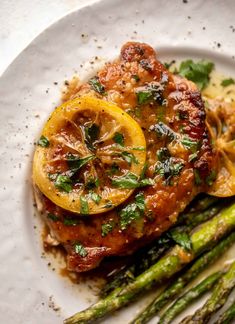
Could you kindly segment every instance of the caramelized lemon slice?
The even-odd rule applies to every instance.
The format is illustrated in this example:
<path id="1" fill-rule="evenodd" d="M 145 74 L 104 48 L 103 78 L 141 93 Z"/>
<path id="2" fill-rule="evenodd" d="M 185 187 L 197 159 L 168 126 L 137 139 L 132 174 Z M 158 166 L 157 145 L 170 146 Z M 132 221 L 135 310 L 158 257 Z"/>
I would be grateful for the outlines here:
<path id="1" fill-rule="evenodd" d="M 98 214 L 113 208 L 120 204 L 128 198 L 136 187 L 140 185 L 140 176 L 146 160 L 146 144 L 144 135 L 139 125 L 126 113 L 115 105 L 99 99 L 88 97 L 82 97 L 67 102 L 54 110 L 43 129 L 42 134 L 35 152 L 33 164 L 33 179 L 35 184 L 41 192 L 57 205 L 72 212 L 83 214 Z"/>
<path id="2" fill-rule="evenodd" d="M 208 128 L 210 132 L 219 156 L 218 163 L 219 163 L 217 177 L 213 184 L 210 188 L 208 192 L 209 194 L 220 197 L 226 197 L 230 196 L 235 195 L 235 103 L 227 103 L 223 101 L 217 100 L 208 100 L 207 111 L 207 118 Z"/>

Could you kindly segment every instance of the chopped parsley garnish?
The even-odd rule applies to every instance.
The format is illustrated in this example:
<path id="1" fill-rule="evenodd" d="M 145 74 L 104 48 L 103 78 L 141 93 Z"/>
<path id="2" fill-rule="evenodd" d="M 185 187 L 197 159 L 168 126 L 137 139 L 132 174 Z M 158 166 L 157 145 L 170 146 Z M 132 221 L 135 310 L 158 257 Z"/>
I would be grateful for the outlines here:
<path id="1" fill-rule="evenodd" d="M 137 101 L 139 105 L 142 105 L 147 103 L 152 99 L 152 95 L 151 91 L 147 90 L 143 90 L 145 91 L 138 91 L 137 94 Z"/>
<path id="2" fill-rule="evenodd" d="M 68 193 L 72 191 L 72 181 L 68 176 L 62 175 L 58 175 L 55 182 L 54 183 L 55 187 L 59 189 L 60 191 L 64 191 Z"/>
<path id="3" fill-rule="evenodd" d="M 185 249 L 185 250 L 190 251 L 192 247 L 192 243 L 189 235 L 185 232 L 181 231 L 177 228 L 173 228 L 175 229 L 170 230 L 168 234 L 167 235 L 175 242 Z"/>
<path id="4" fill-rule="evenodd" d="M 69 218 L 65 217 L 63 221 L 64 225 L 69 226 L 74 226 L 78 224 L 79 224 L 79 220 L 74 218 Z"/>
<path id="5" fill-rule="evenodd" d="M 194 169 L 194 180 L 196 185 L 198 185 L 202 184 L 202 181 L 199 170 L 198 169 Z"/>
<path id="6" fill-rule="evenodd" d="M 53 221 L 59 221 L 60 219 L 58 216 L 52 213 L 48 213 L 47 216 L 47 218 L 51 219 Z"/>
<path id="7" fill-rule="evenodd" d="M 184 137 L 181 141 L 181 142 L 185 148 L 189 149 L 192 153 L 196 153 L 196 150 L 197 152 L 199 146 L 199 142 L 193 140 L 187 137 Z"/>
<path id="8" fill-rule="evenodd" d="M 145 147 L 138 146 L 140 147 L 135 147 L 131 148 L 132 150 L 141 151 L 145 151 L 146 150 Z"/>
<path id="9" fill-rule="evenodd" d="M 115 222 L 111 221 L 107 223 L 106 223 L 101 226 L 101 233 L 102 237 L 104 237 L 108 235 L 113 229 L 115 224 L 113 223 Z"/>
<path id="10" fill-rule="evenodd" d="M 95 77 L 91 79 L 90 78 L 89 83 L 93 89 L 94 90 L 100 94 L 104 94 L 105 92 L 105 88 L 100 82 L 98 77 Z"/>
<path id="11" fill-rule="evenodd" d="M 148 167 L 148 163 L 146 162 L 145 161 L 143 168 L 141 172 L 140 177 L 141 180 L 145 178 L 146 172 Z"/>
<path id="12" fill-rule="evenodd" d="M 160 175 L 165 179 L 165 183 L 168 185 L 172 184 L 171 183 L 172 178 L 179 175 L 184 166 L 184 162 L 180 162 L 176 159 L 172 157 L 170 157 L 162 162 L 160 161 L 156 162 L 155 173 Z"/>
<path id="13" fill-rule="evenodd" d="M 146 103 L 152 102 L 150 101 L 156 102 L 161 105 L 164 99 L 163 96 L 164 86 L 160 83 L 158 84 L 149 84 L 144 87 L 146 88 L 140 88 L 138 91 L 138 88 L 136 93 L 137 97 L 137 101 L 139 105 L 148 104 Z"/>
<path id="14" fill-rule="evenodd" d="M 80 242 L 78 242 L 74 244 L 74 249 L 75 253 L 79 254 L 81 257 L 86 257 L 88 253 L 86 249 L 84 247 Z"/>
<path id="15" fill-rule="evenodd" d="M 120 224 L 121 230 L 125 230 L 132 222 L 133 221 L 140 219 L 144 214 L 145 208 L 145 202 L 143 193 L 140 193 L 135 196 L 135 200 L 134 202 L 129 204 L 120 211 Z"/>
<path id="16" fill-rule="evenodd" d="M 151 126 L 150 129 L 150 131 L 155 131 L 158 137 L 162 138 L 166 138 L 167 140 L 172 141 L 177 137 L 174 131 L 168 126 L 164 123 L 162 122 L 160 122 L 156 124 Z"/>
<path id="17" fill-rule="evenodd" d="M 38 145 L 42 147 L 48 147 L 50 144 L 49 140 L 43 135 L 42 135 L 38 141 L 37 144 Z"/>
<path id="18" fill-rule="evenodd" d="M 196 152 L 191 154 L 190 153 L 188 160 L 190 162 L 194 162 L 198 157 L 198 153 Z"/>
<path id="19" fill-rule="evenodd" d="M 132 163 L 139 164 L 139 162 L 137 158 L 136 159 L 135 155 L 129 152 L 125 151 L 124 150 L 121 154 L 122 157 L 130 166 Z"/>
<path id="20" fill-rule="evenodd" d="M 86 197 L 85 197 L 81 195 L 80 198 L 80 213 L 84 215 L 90 214 L 89 213 L 89 208 L 88 203 Z"/>
<path id="21" fill-rule="evenodd" d="M 144 69 L 147 71 L 152 71 L 152 66 L 149 60 L 145 59 L 142 59 L 140 62 L 140 64 L 143 68 Z"/>
<path id="22" fill-rule="evenodd" d="M 66 158 L 66 160 L 70 169 L 71 176 L 75 174 L 76 172 L 90 161 L 94 159 L 95 157 L 96 156 L 92 155 L 82 158 L 72 155 L 74 154 L 69 153 Z"/>
<path id="23" fill-rule="evenodd" d="M 122 146 L 124 146 L 124 138 L 123 134 L 122 134 L 118 132 L 116 132 L 113 137 L 113 141 L 118 144 Z"/>
<path id="24" fill-rule="evenodd" d="M 136 82 L 140 81 L 140 77 L 137 75 L 132 75 L 131 78 L 133 78 Z"/>
<path id="25" fill-rule="evenodd" d="M 212 170 L 208 176 L 206 178 L 206 184 L 210 186 L 212 185 L 215 180 L 217 176 L 217 174 L 215 170 Z"/>
<path id="26" fill-rule="evenodd" d="M 147 178 L 141 180 L 140 181 L 136 175 L 130 172 L 129 171 L 126 175 L 119 177 L 113 178 L 112 181 L 112 185 L 119 188 L 128 189 L 132 189 L 146 186 L 155 184 L 153 183 L 155 182 L 151 179 Z"/>
<path id="27" fill-rule="evenodd" d="M 174 63 L 175 65 L 175 62 L 177 61 L 173 60 L 172 61 L 168 63 L 169 62 L 165 62 L 164 64 L 165 68 L 169 70 Z"/>
<path id="28" fill-rule="evenodd" d="M 119 166 L 117 165 L 119 164 L 113 163 L 112 163 L 111 167 L 105 172 L 109 175 L 113 175 L 117 174 L 120 170 Z"/>
<path id="29" fill-rule="evenodd" d="M 99 184 L 100 184 L 100 182 L 98 178 L 90 177 L 89 177 L 86 182 L 85 184 L 85 188 L 88 190 L 95 189 L 93 188 L 98 188 Z"/>
<path id="30" fill-rule="evenodd" d="M 226 87 L 230 85 L 235 84 L 235 80 L 232 78 L 228 78 L 230 79 L 225 79 L 221 81 L 221 86 Z"/>
<path id="31" fill-rule="evenodd" d="M 100 133 L 100 127 L 96 124 L 95 123 L 90 126 L 85 126 L 85 142 L 87 146 L 90 150 L 95 150 L 94 143 L 98 138 Z"/>
<path id="32" fill-rule="evenodd" d="M 48 175 L 48 177 L 51 181 L 55 181 L 59 174 L 60 173 L 48 173 L 47 177 Z"/>
<path id="33" fill-rule="evenodd" d="M 157 152 L 157 156 L 159 161 L 161 161 L 161 162 L 166 160 L 166 159 L 170 158 L 170 155 L 171 157 L 169 150 L 165 147 L 160 148 Z"/>
<path id="34" fill-rule="evenodd" d="M 179 69 L 179 74 L 196 83 L 196 84 L 200 90 L 204 89 L 208 84 L 210 79 L 210 74 L 214 68 L 214 64 L 213 63 L 208 61 L 202 60 L 196 63 L 191 60 L 188 60 L 181 62 Z"/>
<path id="35" fill-rule="evenodd" d="M 101 196 L 96 193 L 92 191 L 90 191 L 89 195 L 92 200 L 98 205 L 101 199 Z"/>

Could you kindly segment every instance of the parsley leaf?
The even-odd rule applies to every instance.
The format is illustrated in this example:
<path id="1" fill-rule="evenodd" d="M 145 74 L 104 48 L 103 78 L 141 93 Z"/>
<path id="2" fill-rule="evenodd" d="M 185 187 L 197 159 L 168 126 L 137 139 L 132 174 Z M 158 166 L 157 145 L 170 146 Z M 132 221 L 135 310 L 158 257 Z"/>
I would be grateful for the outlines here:
<path id="1" fill-rule="evenodd" d="M 156 132 L 158 137 L 161 138 L 165 138 L 170 141 L 173 141 L 177 137 L 174 131 L 168 126 L 164 123 L 162 122 L 160 122 L 156 124 L 151 126 L 150 129 L 150 131 L 154 131 Z"/>
<path id="2" fill-rule="evenodd" d="M 55 222 L 60 220 L 60 218 L 56 215 L 52 213 L 48 213 L 47 216 L 47 218 L 51 219 L 52 221 L 56 221 Z"/>
<path id="3" fill-rule="evenodd" d="M 137 75 L 131 75 L 131 79 L 132 77 L 136 82 L 140 81 L 140 77 Z"/>
<path id="4" fill-rule="evenodd" d="M 185 148 L 189 149 L 192 153 L 196 153 L 197 149 L 198 151 L 199 142 L 193 140 L 188 137 L 184 137 L 181 141 L 181 142 Z"/>
<path id="5" fill-rule="evenodd" d="M 137 94 L 137 101 L 139 105 L 142 105 L 147 103 L 152 99 L 152 95 L 151 91 L 147 90 L 143 90 L 145 91 L 138 91 Z"/>
<path id="6" fill-rule="evenodd" d="M 89 177 L 85 185 L 85 188 L 88 190 L 95 189 L 93 188 L 98 188 L 98 187 L 100 183 L 99 179 L 98 178 L 90 177 Z"/>
<path id="7" fill-rule="evenodd" d="M 132 164 L 132 162 L 136 164 L 139 164 L 139 162 L 137 158 L 136 159 L 135 155 L 129 152 L 125 151 L 124 150 L 121 154 L 121 155 L 126 162 L 130 165 Z"/>
<path id="8" fill-rule="evenodd" d="M 138 104 L 141 105 L 146 104 L 152 101 L 156 102 L 161 105 L 162 105 L 163 99 L 164 101 L 163 94 L 164 88 L 163 84 L 159 83 L 160 84 L 152 84 L 150 83 L 143 88 L 137 89 L 136 95 Z"/>
<path id="9" fill-rule="evenodd" d="M 87 200 L 84 196 L 81 195 L 80 198 L 80 213 L 84 215 L 90 214 L 89 213 L 89 208 Z"/>
<path id="10" fill-rule="evenodd" d="M 170 236 L 170 238 L 186 250 L 189 251 L 190 251 L 192 247 L 192 243 L 189 235 L 185 232 L 180 231 L 176 228 L 169 231 L 168 236 Z"/>
<path id="11" fill-rule="evenodd" d="M 124 146 L 124 138 L 123 134 L 122 134 L 118 132 L 116 132 L 113 137 L 114 142 L 122 146 Z"/>
<path id="12" fill-rule="evenodd" d="M 98 138 L 100 133 L 100 127 L 96 124 L 95 123 L 90 126 L 85 126 L 85 142 L 87 146 L 90 150 L 95 150 L 94 143 Z"/>
<path id="13" fill-rule="evenodd" d="M 200 90 L 201 90 L 207 86 L 209 82 L 210 78 L 210 74 L 214 68 L 214 63 L 208 61 L 202 60 L 196 63 L 191 60 L 187 60 L 182 62 L 181 63 L 179 69 L 179 74 L 194 82 L 195 82 L 199 89 Z"/>
<path id="14" fill-rule="evenodd" d="M 163 161 L 169 158 L 170 158 L 170 155 L 171 157 L 169 150 L 165 147 L 160 148 L 157 152 L 157 156 L 159 161 Z"/>
<path id="15" fill-rule="evenodd" d="M 217 174 L 215 170 L 212 170 L 208 176 L 206 177 L 206 181 L 205 179 L 207 185 L 211 186 L 215 180 L 217 176 Z"/>
<path id="16" fill-rule="evenodd" d="M 203 181 L 202 180 L 198 169 L 194 169 L 194 180 L 196 185 L 198 185 L 202 184 Z"/>
<path id="17" fill-rule="evenodd" d="M 136 195 L 135 200 L 134 202 L 129 204 L 121 210 L 120 215 L 120 224 L 121 230 L 124 230 L 132 223 L 130 222 L 140 219 L 142 215 L 143 216 L 145 208 L 145 202 L 143 193 L 140 193 Z"/>
<path id="18" fill-rule="evenodd" d="M 68 193 L 72 191 L 72 181 L 68 176 L 62 175 L 58 175 L 54 184 L 56 188 L 57 188 L 61 191 L 64 191 Z"/>
<path id="19" fill-rule="evenodd" d="M 69 226 L 74 226 L 78 224 L 79 224 L 79 219 L 65 217 L 63 221 L 64 225 Z"/>
<path id="20" fill-rule="evenodd" d="M 42 147 L 48 147 L 50 144 L 49 140 L 43 135 L 42 135 L 38 141 L 37 144 L 38 145 Z"/>
<path id="21" fill-rule="evenodd" d="M 190 162 L 194 162 L 198 157 L 198 153 L 196 152 L 191 154 L 190 154 L 188 158 L 189 163 Z"/>
<path id="22" fill-rule="evenodd" d="M 230 79 L 225 79 L 221 81 L 221 86 L 226 87 L 230 85 L 235 84 L 235 80 L 232 78 L 228 78 Z"/>
<path id="23" fill-rule="evenodd" d="M 170 185 L 170 182 L 173 177 L 179 175 L 184 166 L 184 162 L 180 162 L 176 159 L 172 157 L 170 157 L 162 162 L 160 161 L 157 162 L 155 168 L 155 173 L 158 174 L 159 174 L 164 178 L 167 185 Z"/>
<path id="24" fill-rule="evenodd" d="M 138 177 L 134 174 L 130 172 L 129 172 L 125 175 L 120 177 L 116 177 L 112 179 L 112 185 L 119 188 L 128 189 L 132 189 L 146 186 L 155 184 L 153 183 L 155 182 L 151 179 L 143 179 L 139 181 Z"/>
<path id="25" fill-rule="evenodd" d="M 93 89 L 94 90 L 100 94 L 104 94 L 105 92 L 105 88 L 100 82 L 98 77 L 97 76 L 95 77 L 91 79 L 90 79 L 88 83 L 90 84 Z"/>
<path id="26" fill-rule="evenodd" d="M 88 253 L 86 249 L 84 247 L 80 242 L 78 242 L 74 244 L 74 249 L 75 253 L 79 254 L 81 257 L 86 257 Z"/>
<path id="27" fill-rule="evenodd" d="M 115 162 L 113 163 L 112 163 L 111 167 L 105 172 L 109 175 L 112 175 L 117 174 L 120 170 L 119 166 Z"/>
<path id="28" fill-rule="evenodd" d="M 96 156 L 92 155 L 82 158 L 77 157 L 70 153 L 69 153 L 66 158 L 67 163 L 71 170 L 70 175 L 71 176 L 73 176 L 76 172 L 90 161 L 94 159 L 95 157 Z"/>
<path id="29" fill-rule="evenodd" d="M 102 223 L 101 229 L 101 233 L 102 237 L 104 237 L 108 234 L 113 230 L 115 224 L 113 224 L 115 223 L 111 221 L 111 222 L 103 224 Z"/>
<path id="30" fill-rule="evenodd" d="M 92 191 L 90 191 L 89 195 L 92 200 L 98 205 L 101 199 L 101 196 L 96 193 Z"/>

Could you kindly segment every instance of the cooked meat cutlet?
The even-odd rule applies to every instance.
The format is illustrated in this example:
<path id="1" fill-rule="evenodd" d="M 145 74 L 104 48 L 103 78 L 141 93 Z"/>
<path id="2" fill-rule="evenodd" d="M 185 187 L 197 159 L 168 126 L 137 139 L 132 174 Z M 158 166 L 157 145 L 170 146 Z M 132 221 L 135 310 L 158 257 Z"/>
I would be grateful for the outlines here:
<path id="1" fill-rule="evenodd" d="M 124 203 L 111 211 L 97 215 L 91 215 L 83 216 L 66 211 L 57 206 L 36 189 L 37 201 L 53 236 L 67 250 L 67 265 L 69 270 L 81 272 L 97 267 L 104 257 L 130 254 L 140 247 L 154 240 L 175 223 L 179 214 L 198 193 L 207 191 L 207 183 L 212 171 L 216 168 L 216 157 L 212 148 L 205 121 L 205 111 L 203 102 L 199 91 L 194 83 L 171 73 L 156 58 L 156 53 L 148 44 L 129 42 L 122 47 L 120 57 L 113 62 L 106 64 L 104 68 L 97 73 L 96 80 L 104 90 L 101 94 L 94 90 L 91 82 L 81 85 L 71 94 L 71 98 L 87 94 L 113 102 L 132 116 L 140 125 L 145 135 L 147 146 L 147 160 L 145 176 L 154 179 L 154 185 L 149 186 L 135 190 L 134 194 Z M 120 225 L 120 213 L 124 211 L 128 212 L 127 206 L 133 206 L 136 196 L 139 192 L 143 193 L 145 201 L 145 211 L 142 216 L 129 222 L 125 228 Z M 81 255 L 75 251 L 74 245 L 77 241 L 84 247 L 86 252 Z M 112 223 L 112 228 L 107 235 L 102 235 L 102 225 Z M 57 216 L 56 221 L 45 216 L 49 213 Z M 77 220 L 68 224 L 63 219 Z"/>

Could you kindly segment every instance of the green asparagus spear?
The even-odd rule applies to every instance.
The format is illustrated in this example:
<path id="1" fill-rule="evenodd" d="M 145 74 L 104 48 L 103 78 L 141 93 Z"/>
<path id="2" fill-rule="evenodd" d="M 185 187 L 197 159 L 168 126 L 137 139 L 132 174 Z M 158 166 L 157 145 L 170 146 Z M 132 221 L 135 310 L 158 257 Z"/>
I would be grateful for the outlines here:
<path id="1" fill-rule="evenodd" d="M 235 242 L 235 231 L 226 238 L 220 242 L 210 251 L 204 254 L 196 260 L 190 268 L 181 276 L 180 276 L 163 291 L 157 298 L 153 300 L 148 307 L 135 318 L 132 322 L 134 324 L 141 324 L 145 323 L 149 320 L 169 302 L 173 298 L 182 292 L 183 288 L 192 280 L 202 271 L 209 265 L 221 256 L 226 250 L 230 246 Z"/>
<path id="2" fill-rule="evenodd" d="M 127 266 L 120 271 L 114 274 L 108 281 L 104 286 L 101 291 L 100 296 L 103 297 L 107 296 L 110 292 L 121 285 L 125 285 L 133 280 L 133 279 L 146 270 L 152 265 L 167 251 L 169 247 L 174 245 L 174 241 L 170 237 L 169 232 L 160 237 L 160 238 L 149 247 L 141 250 L 136 253 L 133 263 Z M 191 214 L 187 212 L 187 218 L 183 213 L 180 217 L 180 224 L 182 221 L 186 221 L 187 226 L 181 228 L 176 227 L 177 230 L 182 231 L 188 233 L 194 227 L 201 223 L 206 221 L 211 218 L 215 215 L 222 209 L 223 205 L 220 203 L 204 211 Z M 215 202 L 215 199 L 206 199 L 206 197 L 201 206 L 208 206 L 209 203 Z"/>
<path id="3" fill-rule="evenodd" d="M 196 286 L 191 289 L 185 293 L 185 294 L 175 301 L 175 303 L 167 309 L 161 317 L 158 323 L 159 324 L 168 324 L 180 313 L 193 301 L 212 288 L 213 286 L 218 280 L 222 275 L 224 273 L 221 271 L 219 272 L 214 273 L 206 278 Z"/>
<path id="4" fill-rule="evenodd" d="M 203 306 L 195 312 L 195 314 L 187 317 L 181 321 L 181 324 L 206 324 L 210 320 L 211 316 L 223 306 L 227 300 L 228 297 L 230 293 L 235 286 L 235 262 L 233 262 L 229 269 L 221 278 L 214 288 L 211 296 Z"/>
<path id="5" fill-rule="evenodd" d="M 165 279 L 172 277 L 172 275 L 179 271 L 187 264 L 204 251 L 209 249 L 218 242 L 218 240 L 232 231 L 235 227 L 235 204 L 221 211 L 221 213 L 199 227 L 193 231 L 190 236 L 192 244 L 192 252 L 186 252 L 181 246 L 176 245 L 154 265 L 136 278 L 129 284 L 124 287 L 118 287 L 108 296 L 85 310 L 77 313 L 71 317 L 65 320 L 65 324 L 88 323 L 104 316 L 109 313 L 118 309 L 134 300 L 142 292 L 150 289 L 155 284 L 160 282 Z"/>
<path id="6" fill-rule="evenodd" d="M 232 322 L 235 318 L 235 302 L 233 302 L 231 306 L 222 314 L 221 315 L 218 320 L 217 320 L 215 324 L 228 324 L 232 323 Z"/>
<path id="7" fill-rule="evenodd" d="M 212 196 L 202 194 L 204 195 L 199 195 L 190 203 L 188 212 L 200 212 L 205 210 L 212 206 L 212 205 L 220 200 L 219 198 Z"/>

